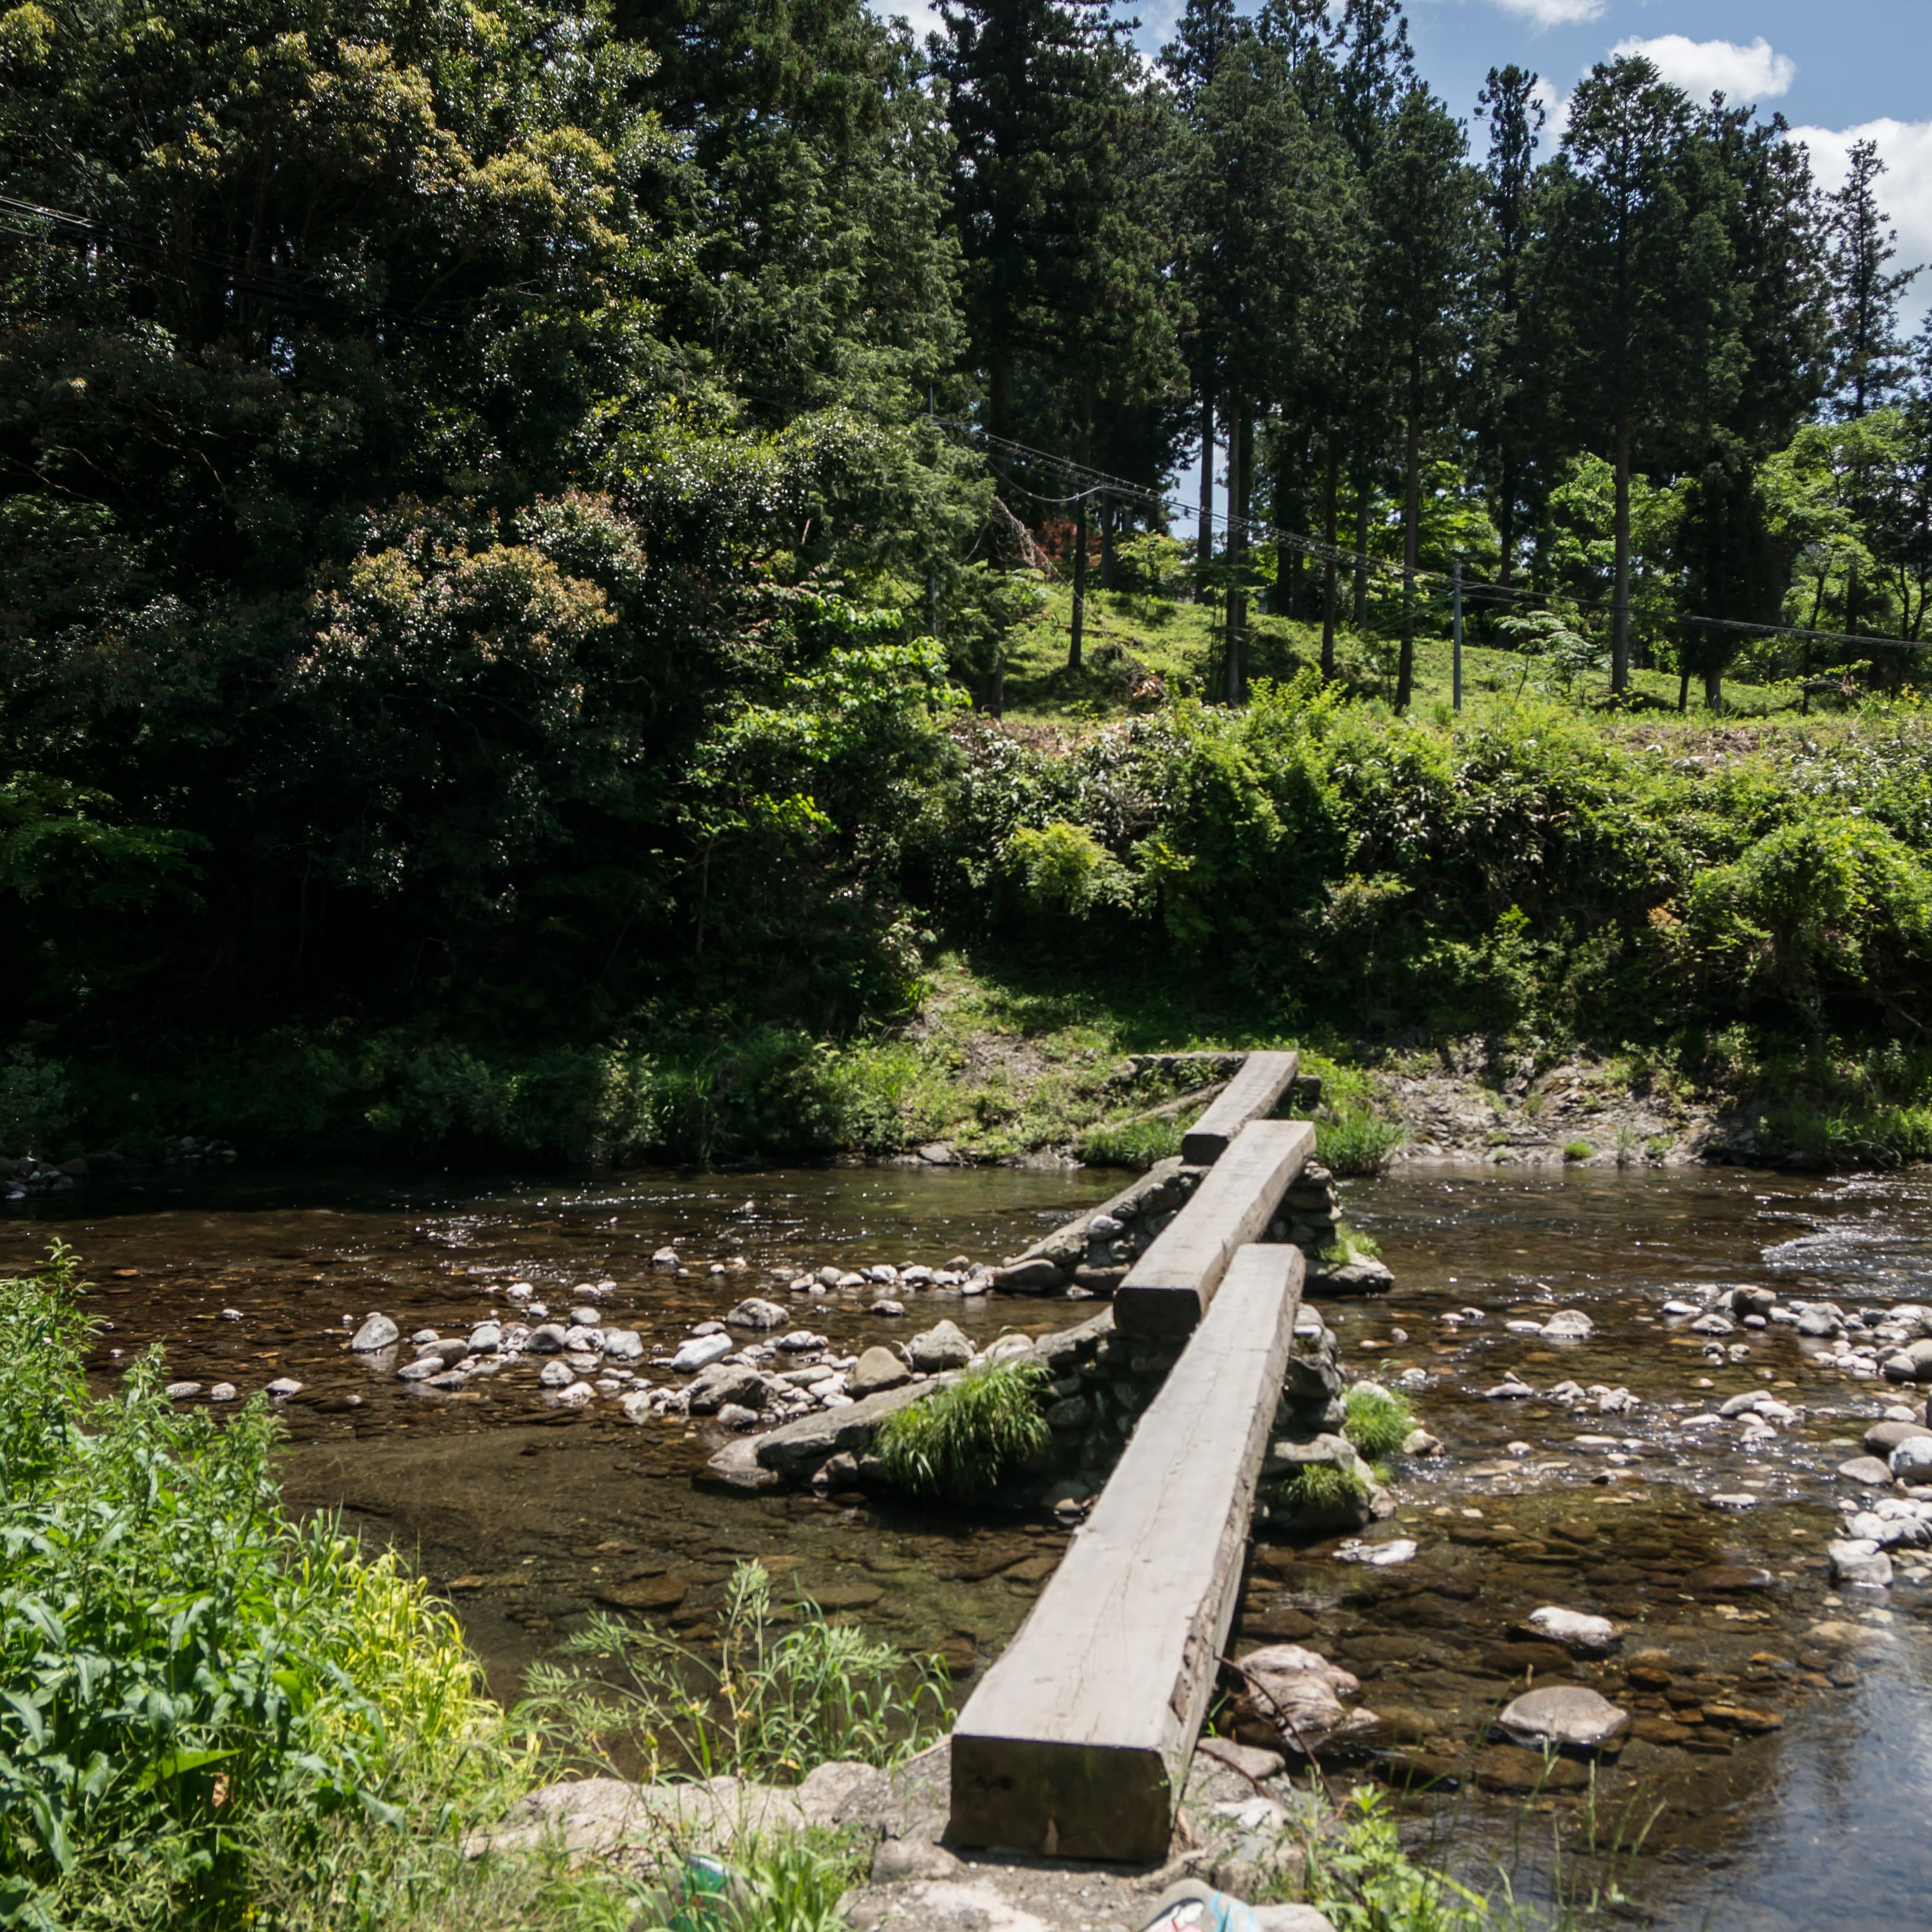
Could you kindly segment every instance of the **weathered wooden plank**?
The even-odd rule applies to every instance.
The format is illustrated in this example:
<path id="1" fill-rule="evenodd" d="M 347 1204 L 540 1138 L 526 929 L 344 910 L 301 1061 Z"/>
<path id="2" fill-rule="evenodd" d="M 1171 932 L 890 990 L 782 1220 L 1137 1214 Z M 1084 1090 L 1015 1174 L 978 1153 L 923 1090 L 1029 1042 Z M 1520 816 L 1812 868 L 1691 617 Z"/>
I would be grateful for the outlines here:
<path id="1" fill-rule="evenodd" d="M 1298 1054 L 1292 1051 L 1250 1053 L 1240 1071 L 1231 1079 L 1216 1100 L 1183 1136 L 1182 1159 L 1190 1165 L 1211 1165 L 1219 1159 L 1232 1139 L 1250 1121 L 1268 1118 L 1294 1080 L 1299 1068 Z"/>
<path id="2" fill-rule="evenodd" d="M 956 1842 L 1078 1857 L 1154 1863 L 1167 1856 L 1174 1812 L 1233 1617 L 1256 1483 L 1280 1391 L 1305 1270 L 1300 1250 L 1286 1244 L 1244 1246 L 1228 1268 L 1218 1298 L 1136 1429 L 1101 1497 L 1019 1632 L 969 1699 L 952 1734 L 951 1832 Z"/>
<path id="3" fill-rule="evenodd" d="M 1308 1121 L 1254 1120 L 1241 1130 L 1172 1222 L 1141 1256 L 1117 1290 L 1114 1305 L 1117 1326 L 1124 1333 L 1172 1336 L 1190 1332 L 1205 1312 L 1236 1250 L 1262 1235 L 1285 1192 L 1312 1153 L 1316 1132 Z"/>

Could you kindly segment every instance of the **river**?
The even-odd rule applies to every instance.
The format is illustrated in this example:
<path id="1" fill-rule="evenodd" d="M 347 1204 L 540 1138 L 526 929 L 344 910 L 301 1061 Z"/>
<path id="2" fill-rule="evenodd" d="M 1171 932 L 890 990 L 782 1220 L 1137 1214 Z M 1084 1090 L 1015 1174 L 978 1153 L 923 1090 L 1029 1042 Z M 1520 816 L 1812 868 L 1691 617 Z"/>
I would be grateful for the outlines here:
<path id="1" fill-rule="evenodd" d="M 1413 1562 L 1382 1569 L 1339 1561 L 1336 1544 L 1256 1547 L 1236 1638 L 1306 1642 L 1354 1671 L 1410 1777 L 1454 1780 L 1404 1803 L 1412 1828 L 1476 1883 L 1508 1868 L 1521 1894 L 1613 1878 L 1653 1924 L 1720 1932 L 1819 1932 L 1922 1923 L 1932 1868 L 1932 1567 L 1906 1556 L 1888 1592 L 1833 1588 L 1823 1556 L 1865 1427 L 1911 1392 L 1852 1375 L 1787 1327 L 1736 1330 L 1718 1352 L 1663 1304 L 1718 1282 L 1862 1308 L 1920 1298 L 1932 1269 L 1932 1184 L 1923 1177 L 1822 1178 L 1742 1172 L 1413 1168 L 1342 1190 L 1348 1220 L 1377 1238 L 1398 1282 L 1389 1298 L 1325 1305 L 1352 1372 L 1427 1377 L 1412 1400 L 1446 1453 L 1393 1469 L 1400 1514 L 1372 1534 L 1417 1541 Z M 286 1405 L 288 1496 L 396 1544 L 454 1602 L 499 1694 L 601 1601 L 643 1604 L 701 1641 L 732 1564 L 746 1556 L 900 1644 L 940 1652 L 962 1688 L 1017 1627 L 1065 1539 L 1053 1522 L 967 1521 L 850 1498 L 736 1498 L 692 1486 L 716 1440 L 710 1425 L 548 1407 L 532 1374 L 504 1376 L 454 1397 L 418 1393 L 346 1352 L 344 1320 L 380 1307 L 402 1325 L 464 1334 L 520 1282 L 556 1311 L 580 1282 L 610 1284 L 600 1306 L 656 1348 L 794 1268 L 1000 1258 L 1119 1184 L 1108 1173 L 844 1168 L 716 1177 L 650 1172 L 566 1184 L 205 1175 L 76 1192 L 16 1206 L 0 1223 L 0 1267 L 22 1270 L 56 1234 L 80 1252 L 106 1332 L 94 1364 L 103 1384 L 152 1342 L 165 1346 L 172 1376 L 251 1390 L 284 1375 L 304 1384 Z M 1492 1713 L 1523 1682 L 1510 1628 L 1540 1604 L 1609 1614 L 1624 1628 L 1620 1656 L 1575 1672 L 1635 1712 L 1637 1735 L 1589 1792 L 1507 1792 L 1466 1774 Z M 920 1293 L 894 1324 L 855 1296 L 812 1298 L 800 1319 L 849 1348 L 951 1318 L 981 1343 L 1009 1326 L 1037 1333 L 1086 1318 L 1091 1304 Z M 1765 1388 L 1797 1414 L 1768 1432 L 1708 1418 L 1727 1397 Z M 1594 1324 L 1586 1341 L 1560 1344 L 1507 1327 L 1557 1308 L 1581 1309 Z M 1636 1406 L 1608 1414 L 1546 1399 L 1562 1382 L 1628 1389 Z M 688 1271 L 653 1270 L 649 1256 L 668 1243 Z M 1536 1395 L 1490 1398 L 1510 1372 Z"/>

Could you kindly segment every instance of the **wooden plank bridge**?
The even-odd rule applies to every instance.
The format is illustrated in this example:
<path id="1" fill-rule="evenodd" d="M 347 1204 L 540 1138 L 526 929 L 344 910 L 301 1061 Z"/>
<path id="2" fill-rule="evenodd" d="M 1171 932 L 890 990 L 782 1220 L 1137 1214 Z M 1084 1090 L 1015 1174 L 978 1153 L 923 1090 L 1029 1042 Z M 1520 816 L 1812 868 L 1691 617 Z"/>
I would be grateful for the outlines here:
<path id="1" fill-rule="evenodd" d="M 1213 1162 L 1197 1188 L 1121 1282 L 1114 1301 L 1116 1328 L 1124 1334 L 1187 1340 L 1179 1360 L 1141 1418 L 1102 1494 L 1022 1628 L 969 1698 L 952 1733 L 950 1836 L 960 1845 L 1120 1862 L 1155 1862 L 1167 1856 L 1175 1809 L 1232 1622 L 1257 1482 L 1286 1370 L 1305 1272 L 1299 1249 L 1259 1240 L 1314 1150 L 1312 1124 L 1268 1118 L 1296 1077 L 1294 1054 L 1255 1054 L 1184 1140 L 1184 1159 Z"/>

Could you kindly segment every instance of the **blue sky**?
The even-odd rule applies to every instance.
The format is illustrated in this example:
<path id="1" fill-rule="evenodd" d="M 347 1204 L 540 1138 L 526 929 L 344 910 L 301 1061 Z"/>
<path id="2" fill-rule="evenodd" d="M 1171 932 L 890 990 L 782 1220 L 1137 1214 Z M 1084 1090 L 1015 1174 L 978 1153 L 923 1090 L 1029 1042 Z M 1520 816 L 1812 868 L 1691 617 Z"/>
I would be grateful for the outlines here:
<path id="1" fill-rule="evenodd" d="M 1811 150 L 1816 175 L 1828 187 L 1840 180 L 1852 140 L 1874 138 L 1890 170 L 1881 184 L 1883 202 L 1900 233 L 1900 266 L 1932 260 L 1932 0 L 1409 0 L 1412 34 L 1423 74 L 1457 113 L 1472 120 L 1476 96 L 1489 67 L 1515 61 L 1544 76 L 1553 110 L 1593 62 L 1625 46 L 1639 43 L 1666 74 L 1701 98 L 1713 88 L 1784 114 Z M 1140 40 L 1152 52 L 1170 33 L 1180 0 L 1142 0 Z M 880 14 L 906 14 L 922 32 L 934 23 L 929 10 L 902 0 L 871 0 Z M 1908 313 L 1915 322 L 1932 304 L 1932 271 L 1912 290 Z"/>

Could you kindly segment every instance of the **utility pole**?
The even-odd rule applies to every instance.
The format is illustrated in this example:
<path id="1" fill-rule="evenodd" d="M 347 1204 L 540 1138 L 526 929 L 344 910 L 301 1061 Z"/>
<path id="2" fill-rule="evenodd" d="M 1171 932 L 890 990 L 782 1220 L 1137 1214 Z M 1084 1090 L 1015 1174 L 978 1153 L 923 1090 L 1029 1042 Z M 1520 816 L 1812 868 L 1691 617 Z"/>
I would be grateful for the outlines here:
<path id="1" fill-rule="evenodd" d="M 1459 713 L 1462 707 L 1462 661 L 1463 620 L 1462 592 L 1462 562 L 1459 556 L 1454 563 L 1452 638 L 1452 700 L 1454 710 Z"/>

